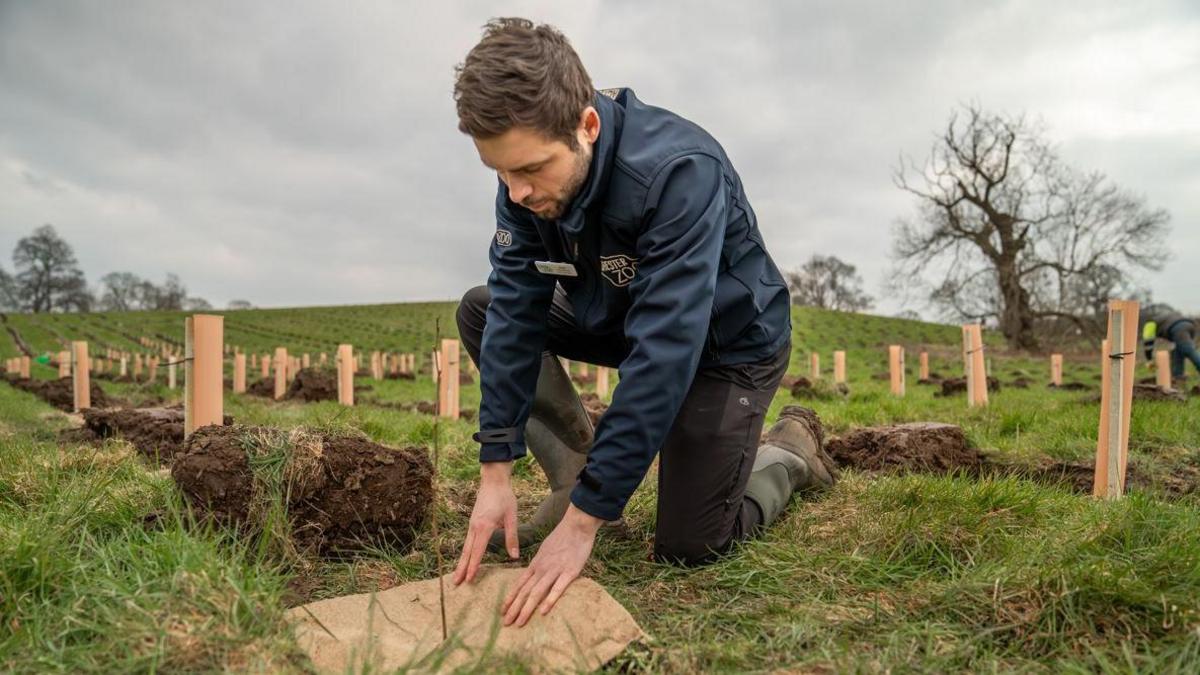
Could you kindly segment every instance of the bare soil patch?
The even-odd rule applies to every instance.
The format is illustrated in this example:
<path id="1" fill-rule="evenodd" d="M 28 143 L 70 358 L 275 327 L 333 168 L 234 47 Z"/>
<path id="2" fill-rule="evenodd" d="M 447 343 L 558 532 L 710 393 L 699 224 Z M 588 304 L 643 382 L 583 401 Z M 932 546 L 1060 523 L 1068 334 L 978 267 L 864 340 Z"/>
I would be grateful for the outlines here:
<path id="1" fill-rule="evenodd" d="M 945 379 L 941 381 L 941 390 L 935 394 L 935 396 L 946 397 L 967 393 L 967 382 L 965 377 Z M 1001 383 L 997 378 L 990 376 L 987 379 L 988 392 L 998 392 L 1001 388 Z"/>
<path id="2" fill-rule="evenodd" d="M 14 388 L 34 394 L 52 406 L 62 411 L 71 412 L 74 408 L 74 385 L 71 377 L 49 380 L 24 379 L 6 376 L 7 382 Z M 103 390 L 93 381 L 90 385 L 91 403 L 92 407 L 103 407 L 110 404 Z"/>
<path id="3" fill-rule="evenodd" d="M 167 464 L 182 449 L 184 442 L 184 412 L 182 407 L 157 407 L 153 408 L 121 408 L 87 409 L 83 411 L 84 426 L 76 433 L 67 435 L 66 439 L 80 441 L 96 441 L 116 437 L 129 441 L 140 454 Z M 229 425 L 233 423 L 233 418 L 225 415 L 224 424 Z"/>

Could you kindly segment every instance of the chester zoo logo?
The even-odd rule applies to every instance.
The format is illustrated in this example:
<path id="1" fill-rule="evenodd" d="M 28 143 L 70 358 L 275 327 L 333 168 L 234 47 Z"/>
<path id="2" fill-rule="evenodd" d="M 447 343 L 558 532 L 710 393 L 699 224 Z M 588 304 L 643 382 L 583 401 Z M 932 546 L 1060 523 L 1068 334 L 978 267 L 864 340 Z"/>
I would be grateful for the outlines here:
<path id="1" fill-rule="evenodd" d="M 600 270 L 602 274 L 609 282 L 618 287 L 625 287 L 635 278 L 638 260 L 622 254 L 621 255 L 605 256 L 600 256 Z"/>

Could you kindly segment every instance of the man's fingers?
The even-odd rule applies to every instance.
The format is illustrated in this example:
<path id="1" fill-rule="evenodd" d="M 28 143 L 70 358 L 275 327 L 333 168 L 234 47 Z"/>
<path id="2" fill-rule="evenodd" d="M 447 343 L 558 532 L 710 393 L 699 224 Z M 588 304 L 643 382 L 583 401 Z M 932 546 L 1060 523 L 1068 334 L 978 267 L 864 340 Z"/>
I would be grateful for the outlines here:
<path id="1" fill-rule="evenodd" d="M 533 575 L 533 568 L 529 567 L 524 570 L 522 574 L 509 590 L 501 607 L 501 613 L 506 614 L 519 593 L 525 588 L 528 581 Z"/>
<path id="2" fill-rule="evenodd" d="M 504 619 L 504 626 L 512 625 L 519 615 L 530 595 L 539 583 L 542 578 L 542 573 L 537 573 L 526 581 L 516 595 L 512 603 L 507 609 Z"/>
<path id="3" fill-rule="evenodd" d="M 542 601 L 557 578 L 547 573 L 538 579 L 531 592 L 525 600 L 517 618 L 516 623 L 518 627 L 525 625 L 530 617 Z"/>
<path id="4" fill-rule="evenodd" d="M 573 582 L 576 577 L 565 574 L 563 574 L 558 577 L 547 596 L 540 606 L 540 613 L 544 615 L 550 611 L 565 591 L 568 586 Z"/>
<path id="5" fill-rule="evenodd" d="M 455 585 L 461 584 L 464 579 L 471 548 L 474 536 L 474 531 L 469 528 L 459 560 L 454 573 L 453 581 Z"/>
<path id="6" fill-rule="evenodd" d="M 519 544 L 517 518 L 515 510 L 510 510 L 506 516 L 504 524 L 505 531 L 506 547 L 510 558 L 515 559 L 519 557 Z"/>
<path id="7" fill-rule="evenodd" d="M 487 543 L 494 528 L 487 525 L 482 525 L 472 528 L 475 535 L 472 542 L 472 547 L 466 573 L 466 580 L 469 582 L 474 579 L 481 562 L 486 549 Z"/>

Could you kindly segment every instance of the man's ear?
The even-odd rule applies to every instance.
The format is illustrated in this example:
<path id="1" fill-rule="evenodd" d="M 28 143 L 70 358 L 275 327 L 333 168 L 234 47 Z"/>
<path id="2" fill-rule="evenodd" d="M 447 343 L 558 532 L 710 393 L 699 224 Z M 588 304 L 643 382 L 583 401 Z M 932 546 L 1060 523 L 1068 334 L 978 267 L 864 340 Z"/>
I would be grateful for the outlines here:
<path id="1" fill-rule="evenodd" d="M 594 107 L 589 105 L 581 113 L 579 126 L 577 132 L 581 143 L 593 144 L 599 136 L 600 130 L 600 118 L 598 112 Z"/>

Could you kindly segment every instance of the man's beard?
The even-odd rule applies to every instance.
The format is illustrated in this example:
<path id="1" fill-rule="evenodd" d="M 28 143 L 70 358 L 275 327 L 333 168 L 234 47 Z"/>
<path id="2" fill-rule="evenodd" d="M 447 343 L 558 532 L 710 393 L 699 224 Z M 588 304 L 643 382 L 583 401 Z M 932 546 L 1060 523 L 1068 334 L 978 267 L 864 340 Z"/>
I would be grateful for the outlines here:
<path id="1" fill-rule="evenodd" d="M 556 220 L 561 218 L 582 187 L 588 176 L 592 154 L 590 150 L 582 149 L 574 155 L 575 159 L 572 171 L 568 178 L 560 197 L 554 200 L 549 209 L 536 215 L 545 220 Z"/>

